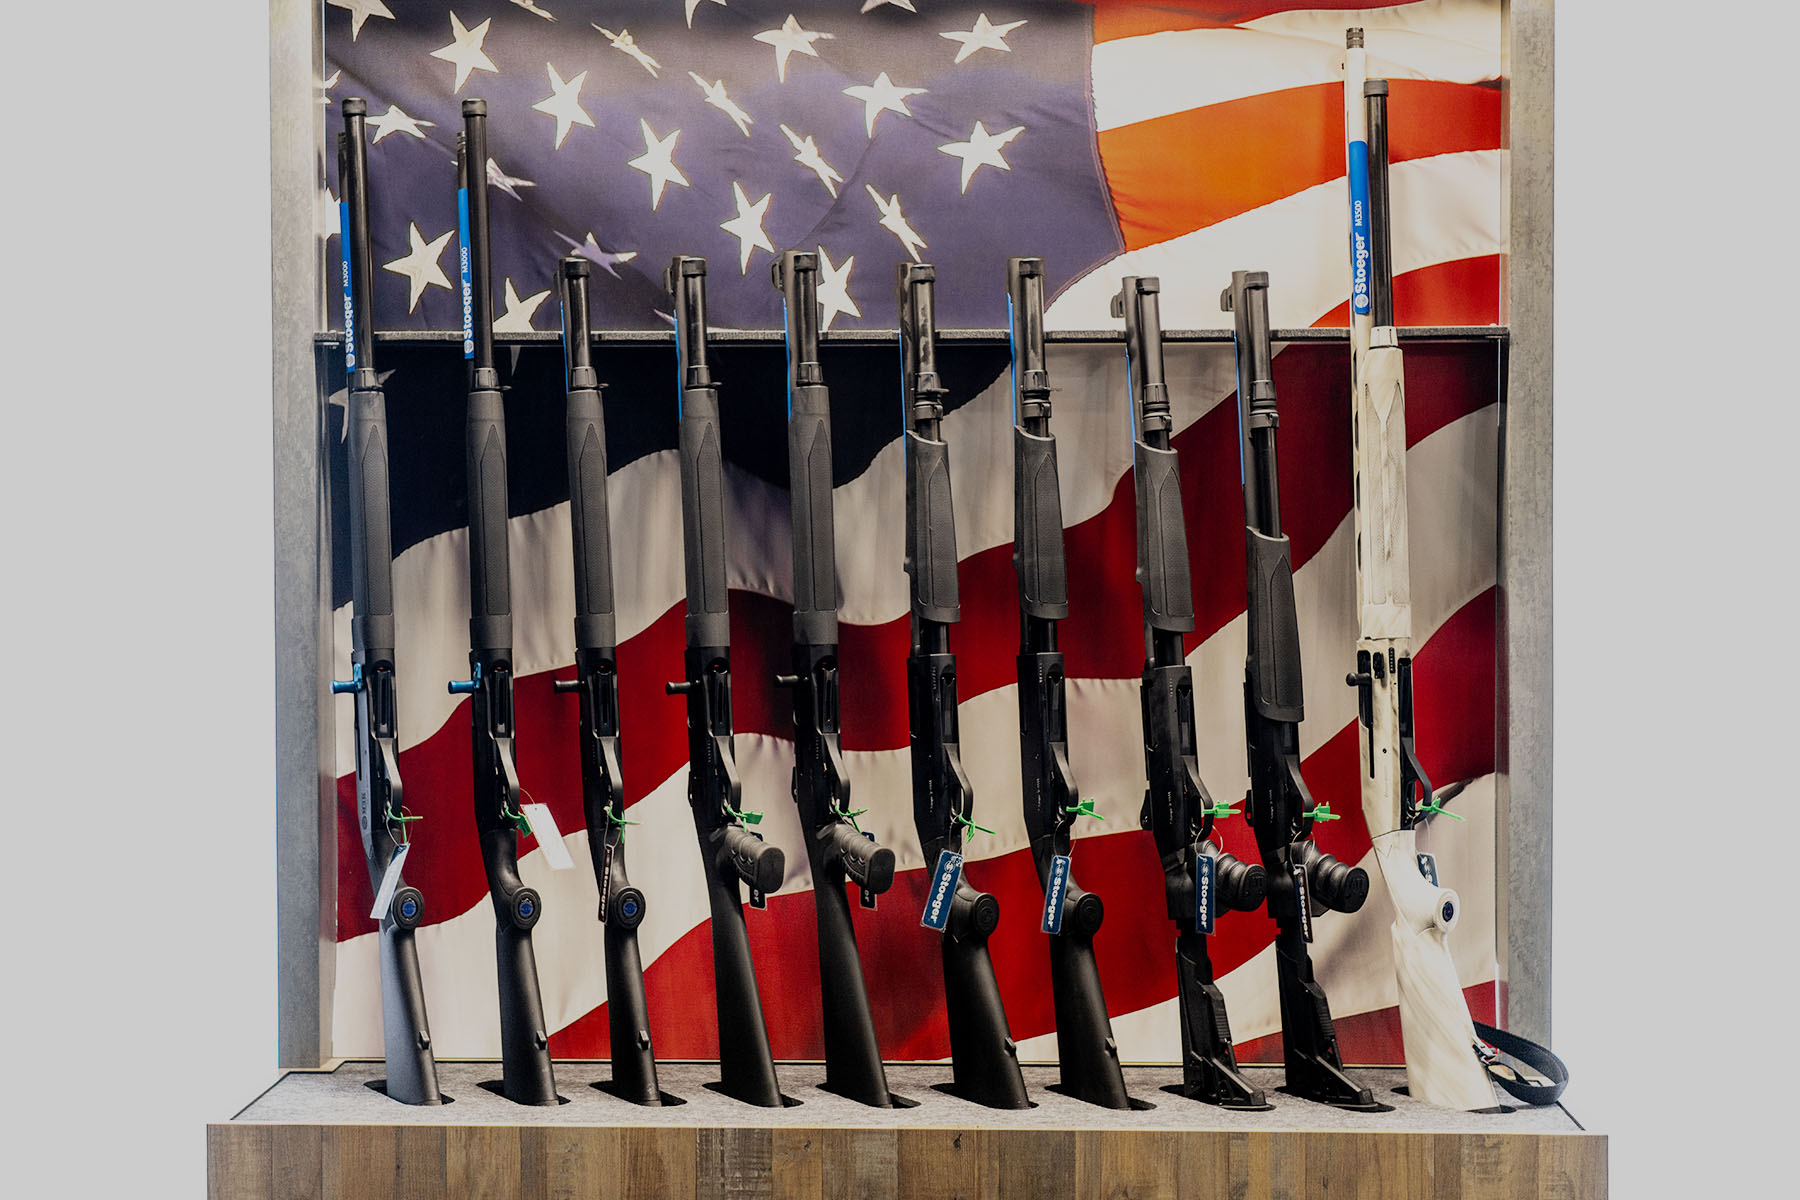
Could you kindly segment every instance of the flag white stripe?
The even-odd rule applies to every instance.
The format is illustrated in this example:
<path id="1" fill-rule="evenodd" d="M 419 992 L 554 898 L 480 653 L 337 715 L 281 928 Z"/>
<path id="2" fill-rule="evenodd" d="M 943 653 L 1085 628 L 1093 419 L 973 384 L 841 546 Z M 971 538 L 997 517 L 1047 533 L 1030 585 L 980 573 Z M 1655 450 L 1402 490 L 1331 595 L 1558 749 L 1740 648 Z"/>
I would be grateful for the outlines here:
<path id="1" fill-rule="evenodd" d="M 1366 30 L 1370 76 L 1475 83 L 1498 79 L 1501 72 L 1501 7 L 1497 0 L 1421 0 L 1417 3 L 1361 11 L 1305 10 L 1275 14 L 1233 27 L 1160 32 L 1097 43 L 1092 54 L 1092 89 L 1097 130 L 1102 131 L 1197 108 L 1303 86 L 1341 82 L 1345 29 L 1359 24 Z"/>
<path id="2" fill-rule="evenodd" d="M 1045 312 L 1047 330 L 1110 328 L 1110 300 L 1126 274 L 1161 277 L 1161 316 L 1166 328 L 1217 328 L 1223 323 L 1218 298 L 1233 269 L 1267 270 L 1271 281 L 1269 304 L 1271 325 L 1280 328 L 1306 328 L 1348 298 L 1348 240 L 1346 180 L 1341 176 L 1253 210 L 1172 239 L 1123 254 L 1096 267 L 1065 290 Z M 1499 253 L 1504 250 L 1501 217 L 1505 151 L 1484 150 L 1453 153 L 1395 163 L 1390 171 L 1393 239 L 1393 270 L 1396 275 L 1447 262 Z M 1321 264 L 1343 263 L 1343 269 L 1321 269 Z"/>
<path id="3" fill-rule="evenodd" d="M 1412 522 L 1419 563 L 1414 600 L 1421 645 L 1452 614 L 1494 583 L 1497 408 L 1491 406 L 1433 433 L 1408 451 L 1408 471 L 1415 483 Z M 1301 752 L 1309 754 L 1354 718 L 1354 695 L 1337 681 L 1356 633 L 1352 588 L 1353 531 L 1347 515 L 1322 548 L 1296 572 L 1296 598 L 1307 685 Z M 420 929 L 418 940 L 435 1042 L 445 1056 L 492 1056 L 498 1053 L 491 907 L 484 899 L 456 917 Z M 650 896 L 639 948 L 647 964 L 706 918 L 705 894 L 685 794 L 685 767 L 636 805 L 628 851 L 633 877 Z M 1137 679 L 1074 679 L 1068 684 L 1073 767 L 1104 818 L 1082 831 L 1090 836 L 1134 828 L 1143 788 Z M 550 871 L 537 849 L 521 858 L 521 873 L 544 894 L 545 914 L 536 934 L 540 975 L 550 1028 L 562 1029 L 605 1001 L 592 871 Z M 1200 711 L 1198 756 L 1215 797 L 1229 797 L 1244 790 L 1241 683 L 1246 631 L 1241 614 L 1191 653 Z M 911 818 L 909 759 L 905 749 L 846 754 L 866 827 L 896 852 L 901 869 L 923 867 Z M 789 891 L 809 887 L 797 813 L 787 798 L 792 745 L 763 735 L 740 735 L 736 742 L 746 798 L 765 809 L 764 835 L 787 851 Z M 372 933 L 339 943 L 333 1053 L 349 1057 L 380 1054 L 379 971 Z M 968 765 L 978 800 L 977 818 L 997 832 L 973 839 L 968 856 L 979 861 L 1026 847 L 1016 755 L 971 755 Z M 971 698 L 960 707 L 964 745 L 1011 745 L 1016 737 L 1016 689 L 1008 686 Z M 587 861 L 586 832 L 564 837 L 578 864 Z M 1145 1057 L 1169 1057 L 1167 1042 Z"/>

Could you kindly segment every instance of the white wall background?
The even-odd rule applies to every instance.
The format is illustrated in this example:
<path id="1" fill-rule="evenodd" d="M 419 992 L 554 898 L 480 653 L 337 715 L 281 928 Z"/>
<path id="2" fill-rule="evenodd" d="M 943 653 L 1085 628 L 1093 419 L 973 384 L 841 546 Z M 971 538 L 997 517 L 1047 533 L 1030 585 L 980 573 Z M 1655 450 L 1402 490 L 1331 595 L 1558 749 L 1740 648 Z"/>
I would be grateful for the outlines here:
<path id="1" fill-rule="evenodd" d="M 0 992 L 0 1184 L 9 1195 L 196 1196 L 204 1189 L 203 1122 L 225 1118 L 274 1076 L 274 1030 L 266 14 L 257 2 L 185 6 L 108 1 L 8 13 L 4 290 L 3 488 L 8 911 Z M 1613 1135 L 1613 1195 L 1774 1194 L 1792 1111 L 1794 772 L 1796 450 L 1794 144 L 1789 62 L 1800 28 L 1774 7 L 1656 5 L 1563 5 L 1558 32 L 1556 1043 L 1577 1077 L 1567 1099 L 1586 1122 Z"/>

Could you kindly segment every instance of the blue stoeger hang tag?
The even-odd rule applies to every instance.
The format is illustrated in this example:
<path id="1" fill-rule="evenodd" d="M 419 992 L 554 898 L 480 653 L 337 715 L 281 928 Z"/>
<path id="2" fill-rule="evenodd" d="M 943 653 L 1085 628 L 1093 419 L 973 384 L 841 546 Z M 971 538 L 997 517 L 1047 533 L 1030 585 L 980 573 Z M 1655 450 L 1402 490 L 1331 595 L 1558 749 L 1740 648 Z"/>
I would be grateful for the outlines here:
<path id="1" fill-rule="evenodd" d="M 1441 886 L 1434 855 L 1427 853 L 1418 853 L 1416 857 L 1418 866 L 1422 876 L 1434 886 Z"/>
<path id="2" fill-rule="evenodd" d="M 1312 916 L 1310 910 L 1310 898 L 1307 883 L 1306 867 L 1302 864 L 1296 863 L 1290 866 L 1303 941 L 1309 943 L 1313 942 Z"/>
<path id="3" fill-rule="evenodd" d="M 354 300 L 350 256 L 350 216 L 347 202 L 339 201 L 341 278 L 343 294 L 343 316 L 345 332 L 345 363 L 347 378 L 356 370 L 356 346 Z"/>
<path id="4" fill-rule="evenodd" d="M 875 910 L 877 906 L 877 894 L 866 887 L 860 889 L 860 907 L 869 910 Z M 871 842 L 876 841 L 873 832 L 864 831 L 863 836 Z"/>
<path id="5" fill-rule="evenodd" d="M 752 907 L 759 910 L 767 909 L 767 898 L 766 894 L 752 885 L 749 890 L 749 901 Z M 764 841 L 763 836 L 759 833 L 752 832 L 751 836 L 755 837 L 759 841 Z"/>
<path id="6" fill-rule="evenodd" d="M 941 852 L 933 872 L 921 921 L 923 926 L 942 932 L 946 928 L 950 913 L 951 905 L 962 870 L 963 858 L 960 854 L 946 850 Z"/>
<path id="7" fill-rule="evenodd" d="M 474 354 L 469 210 L 467 188 L 460 188 L 458 192 L 460 278 L 463 322 L 463 347 L 465 359 L 472 359 Z"/>
<path id="8" fill-rule="evenodd" d="M 1359 317 L 1371 313 L 1370 278 L 1369 172 L 1367 143 L 1359 140 L 1350 143 L 1348 149 L 1348 180 L 1350 200 L 1352 269 L 1351 312 Z"/>
<path id="9" fill-rule="evenodd" d="M 1215 877 L 1215 860 L 1212 855 L 1202 854 L 1197 857 L 1195 868 L 1195 928 L 1200 934 L 1211 935 L 1215 932 L 1215 908 L 1214 899 Z"/>
<path id="10" fill-rule="evenodd" d="M 1059 934 L 1063 918 L 1064 900 L 1069 879 L 1070 859 L 1065 855 L 1057 855 L 1052 857 L 1050 871 L 1044 893 L 1044 907 L 1041 917 L 1041 931 L 1054 935 Z"/>

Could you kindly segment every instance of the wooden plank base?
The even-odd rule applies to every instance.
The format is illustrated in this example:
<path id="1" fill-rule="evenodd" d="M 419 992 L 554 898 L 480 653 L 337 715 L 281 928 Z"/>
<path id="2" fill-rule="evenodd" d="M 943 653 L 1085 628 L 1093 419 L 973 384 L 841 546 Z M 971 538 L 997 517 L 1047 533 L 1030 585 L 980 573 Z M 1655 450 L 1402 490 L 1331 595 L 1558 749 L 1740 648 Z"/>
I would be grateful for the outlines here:
<path id="1" fill-rule="evenodd" d="M 1603 1200 L 1607 1193 L 1607 1138 L 1589 1133 L 1238 1132 L 1210 1130 L 1047 1129 L 693 1128 L 660 1126 L 274 1125 L 233 1122 L 208 1126 L 209 1195 L 215 1200 L 327 1197 L 337 1200 L 409 1200 L 413 1197 L 486 1200 L 1035 1200 L 1056 1195 L 1088 1200 L 1273 1200 L 1316 1196 L 1392 1200 Z"/>

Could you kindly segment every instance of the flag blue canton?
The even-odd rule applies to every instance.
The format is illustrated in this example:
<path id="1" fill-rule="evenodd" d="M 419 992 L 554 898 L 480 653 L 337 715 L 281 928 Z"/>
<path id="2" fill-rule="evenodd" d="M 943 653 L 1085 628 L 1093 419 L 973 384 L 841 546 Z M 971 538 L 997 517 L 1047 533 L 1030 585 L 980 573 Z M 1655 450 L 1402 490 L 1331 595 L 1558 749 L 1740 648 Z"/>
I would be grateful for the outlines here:
<path id="1" fill-rule="evenodd" d="M 668 322 L 662 270 L 678 252 L 709 258 L 709 314 L 718 327 L 779 329 L 781 299 L 768 280 L 775 250 L 821 248 L 840 288 L 822 287 L 829 329 L 894 327 L 894 264 L 912 257 L 938 265 L 940 324 L 996 328 L 1005 322 L 1004 260 L 1015 254 L 1044 256 L 1052 292 L 1123 249 L 1099 163 L 1088 86 L 1092 14 L 1085 4 L 933 4 L 914 13 L 897 4 L 799 4 L 744 0 L 641 3 L 493 0 L 437 5 L 330 0 L 325 20 L 327 98 L 368 97 L 377 329 L 457 329 L 461 317 L 451 245 L 432 263 L 432 244 L 457 225 L 453 156 L 462 98 L 489 101 L 492 261 L 498 331 L 556 328 L 553 264 L 574 249 L 595 260 L 592 304 L 597 328 L 655 328 Z M 335 154 L 327 184 L 336 196 Z"/>

